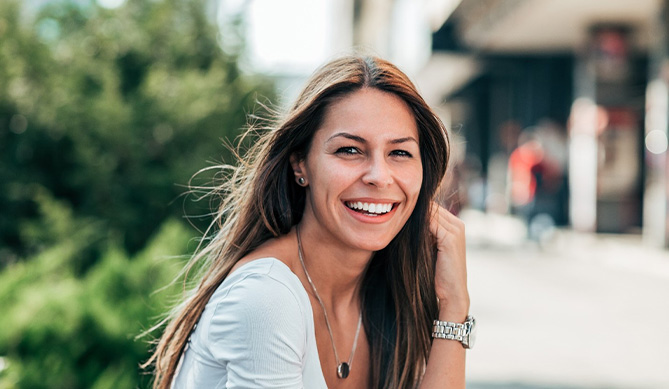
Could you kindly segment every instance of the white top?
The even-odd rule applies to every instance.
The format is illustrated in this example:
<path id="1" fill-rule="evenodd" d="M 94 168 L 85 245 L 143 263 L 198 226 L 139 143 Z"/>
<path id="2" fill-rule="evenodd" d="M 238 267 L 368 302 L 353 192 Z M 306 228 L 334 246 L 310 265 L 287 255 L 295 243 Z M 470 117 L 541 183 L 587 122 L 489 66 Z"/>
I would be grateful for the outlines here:
<path id="1" fill-rule="evenodd" d="M 230 274 L 215 291 L 206 306 L 182 358 L 181 365 L 173 383 L 173 388 L 327 388 L 320 364 L 314 330 L 313 314 L 309 298 L 300 280 L 284 263 L 275 258 L 262 258 L 243 265 Z"/>

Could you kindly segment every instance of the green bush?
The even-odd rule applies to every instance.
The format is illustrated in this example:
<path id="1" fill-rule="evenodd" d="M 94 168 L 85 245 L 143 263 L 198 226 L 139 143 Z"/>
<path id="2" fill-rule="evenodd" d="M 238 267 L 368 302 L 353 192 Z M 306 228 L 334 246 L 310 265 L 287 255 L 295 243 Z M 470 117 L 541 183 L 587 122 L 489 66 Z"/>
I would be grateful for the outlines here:
<path id="1" fill-rule="evenodd" d="M 178 297 L 181 289 L 178 283 L 164 289 L 177 275 L 184 263 L 184 257 L 191 234 L 180 221 L 167 220 L 144 249 L 131 257 L 112 238 L 95 265 L 82 276 L 77 276 L 77 267 L 71 260 L 89 244 L 88 237 L 98 234 L 93 223 L 44 251 L 34 258 L 13 264 L 0 273 L 0 313 L 0 355 L 4 356 L 7 367 L 0 375 L 0 388 L 123 388 L 146 387 L 150 379 L 139 370 L 139 364 L 148 358 L 149 344 L 147 339 L 135 340 L 136 336 L 151 326 L 159 316 L 166 312 L 174 298 Z M 78 223 L 70 219 L 72 228 Z"/>
<path id="2" fill-rule="evenodd" d="M 206 215 L 189 221 L 199 226 L 209 223 L 209 205 L 181 200 L 185 185 L 196 171 L 213 163 L 232 160 L 221 139 L 233 139 L 246 121 L 246 115 L 258 96 L 273 96 L 267 80 L 244 75 L 237 66 L 237 53 L 223 52 L 218 43 L 224 40 L 205 13 L 209 0 L 128 0 L 114 11 L 98 7 L 95 1 L 67 0 L 40 1 L 0 0 L 0 388 L 121 388 L 148 387 L 149 378 L 137 366 L 148 358 L 149 342 L 134 338 L 153 324 L 181 294 L 179 284 L 160 290 L 176 277 L 192 247 L 187 247 L 194 232 L 183 219 L 183 215 Z M 209 181 L 216 171 L 199 179 Z"/>
<path id="3" fill-rule="evenodd" d="M 0 5 L 0 216 L 0 266 L 39 252 L 43 244 L 23 234 L 16 227 L 16 221 L 38 217 L 31 189 L 37 184 L 57 198 L 68 202 L 76 215 L 104 220 L 107 229 L 118 235 L 124 248 L 130 253 L 135 253 L 167 218 L 206 213 L 203 208 L 186 201 L 184 211 L 180 197 L 192 174 L 213 162 L 232 161 L 222 142 L 233 139 L 246 122 L 246 115 L 260 95 L 271 97 L 271 86 L 266 79 L 242 75 L 237 64 L 237 53 L 225 53 L 218 45 L 223 38 L 206 14 L 206 0 L 128 0 L 121 8 L 110 10 L 98 7 L 94 1 L 57 0 L 31 3 L 44 5 L 33 16 L 20 0 L 1 0 Z M 194 220 L 201 226 L 208 221 Z"/>

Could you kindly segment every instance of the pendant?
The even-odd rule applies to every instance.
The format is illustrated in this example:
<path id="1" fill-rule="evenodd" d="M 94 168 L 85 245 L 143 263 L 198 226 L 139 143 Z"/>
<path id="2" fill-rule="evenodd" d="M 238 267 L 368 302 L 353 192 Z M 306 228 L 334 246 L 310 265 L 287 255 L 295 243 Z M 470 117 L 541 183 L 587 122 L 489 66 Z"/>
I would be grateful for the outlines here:
<path id="1" fill-rule="evenodd" d="M 350 368 L 348 364 L 349 363 L 344 362 L 340 364 L 339 364 L 337 369 L 337 373 L 338 377 L 344 379 L 348 377 L 350 372 Z"/>

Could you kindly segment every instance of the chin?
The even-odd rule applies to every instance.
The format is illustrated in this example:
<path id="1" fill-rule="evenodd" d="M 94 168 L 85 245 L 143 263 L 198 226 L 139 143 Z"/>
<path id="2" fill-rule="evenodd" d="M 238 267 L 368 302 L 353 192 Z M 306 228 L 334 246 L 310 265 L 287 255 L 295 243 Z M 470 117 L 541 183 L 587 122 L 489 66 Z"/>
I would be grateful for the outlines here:
<path id="1" fill-rule="evenodd" d="M 383 237 L 373 234 L 366 235 L 359 235 L 356 237 L 354 237 L 354 241 L 353 246 L 361 250 L 373 252 L 379 251 L 387 247 L 395 236 L 389 237 L 385 236 Z M 365 242 L 361 242 L 362 239 Z"/>
<path id="2" fill-rule="evenodd" d="M 369 246 L 364 248 L 366 251 L 375 252 L 382 250 L 388 246 L 389 242 L 383 245 L 377 245 Z"/>

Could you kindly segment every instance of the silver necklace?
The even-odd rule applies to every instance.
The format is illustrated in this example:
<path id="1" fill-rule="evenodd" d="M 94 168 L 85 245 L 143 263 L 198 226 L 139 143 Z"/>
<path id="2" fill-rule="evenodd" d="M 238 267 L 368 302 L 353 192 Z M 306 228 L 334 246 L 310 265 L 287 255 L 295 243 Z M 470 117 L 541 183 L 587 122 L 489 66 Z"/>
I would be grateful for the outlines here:
<path id="1" fill-rule="evenodd" d="M 324 304 L 316 289 L 316 288 L 306 268 L 303 257 L 303 253 L 300 235 L 298 227 L 296 229 L 298 248 L 298 255 L 303 269 L 310 285 L 323 311 L 328 331 L 334 352 L 337 365 L 337 377 L 344 379 L 349 376 L 356 348 L 362 320 L 362 310 L 360 313 L 351 353 L 348 362 L 341 362 L 338 355 L 334 340 L 333 334 L 326 309 Z"/>

